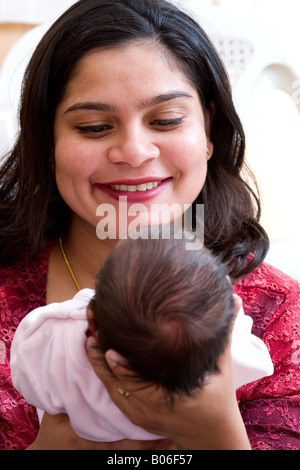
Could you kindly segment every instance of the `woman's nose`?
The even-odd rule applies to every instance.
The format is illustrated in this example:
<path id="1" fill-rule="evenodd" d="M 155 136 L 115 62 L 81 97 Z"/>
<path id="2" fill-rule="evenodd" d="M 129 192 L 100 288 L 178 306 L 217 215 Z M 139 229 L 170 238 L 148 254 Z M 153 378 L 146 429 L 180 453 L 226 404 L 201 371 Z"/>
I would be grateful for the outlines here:
<path id="1" fill-rule="evenodd" d="M 108 158 L 113 163 L 126 163 L 133 167 L 140 167 L 143 163 L 148 162 L 159 157 L 160 152 L 158 146 L 151 141 L 150 136 L 146 131 L 136 131 L 129 134 L 123 133 L 119 136 L 117 140 L 108 150 Z"/>

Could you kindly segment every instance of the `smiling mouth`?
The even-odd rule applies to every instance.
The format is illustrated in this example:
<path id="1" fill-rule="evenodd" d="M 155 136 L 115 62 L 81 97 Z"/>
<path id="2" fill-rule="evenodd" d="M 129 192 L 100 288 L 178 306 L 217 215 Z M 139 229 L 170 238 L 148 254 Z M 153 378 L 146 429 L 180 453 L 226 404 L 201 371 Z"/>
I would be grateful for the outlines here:
<path id="1" fill-rule="evenodd" d="M 152 182 L 148 182 L 136 185 L 129 185 L 121 184 L 111 185 L 107 186 L 114 190 L 128 192 L 143 192 L 151 190 L 155 188 L 160 185 L 163 181 L 154 181 Z"/>

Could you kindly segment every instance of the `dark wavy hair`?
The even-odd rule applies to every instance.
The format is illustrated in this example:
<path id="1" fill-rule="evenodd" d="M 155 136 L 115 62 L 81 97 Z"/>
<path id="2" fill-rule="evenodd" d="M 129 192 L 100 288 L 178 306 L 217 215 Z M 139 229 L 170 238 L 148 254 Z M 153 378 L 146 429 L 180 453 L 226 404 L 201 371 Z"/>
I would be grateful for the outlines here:
<path id="1" fill-rule="evenodd" d="M 192 395 L 193 391 L 205 384 L 210 375 L 219 371 L 218 361 L 228 342 L 234 316 L 234 305 L 231 284 L 226 274 L 226 267 L 205 248 L 194 250 L 185 250 L 188 239 L 183 236 L 176 239 L 171 234 L 171 239 L 151 239 L 123 240 L 109 253 L 98 275 L 94 297 L 89 304 L 95 315 L 100 352 L 104 353 L 109 349 L 114 349 L 126 358 L 137 382 L 142 381 L 150 382 L 162 387 L 170 399 L 176 394 Z"/>
<path id="2" fill-rule="evenodd" d="M 194 204 L 205 204 L 205 245 L 214 252 L 222 255 L 224 261 L 229 263 L 231 277 L 245 275 L 261 263 L 268 250 L 268 237 L 260 225 L 260 203 L 257 195 L 240 174 L 244 168 L 245 137 L 242 126 L 233 104 L 229 79 L 222 63 L 213 45 L 199 24 L 176 6 L 164 0 L 80 0 L 62 15 L 52 26 L 39 43 L 27 68 L 23 83 L 20 111 L 20 132 L 15 145 L 0 171 L 0 264 L 14 261 L 19 250 L 28 250 L 33 258 L 47 241 L 57 238 L 67 227 L 70 211 L 60 196 L 56 184 L 53 166 L 54 144 L 53 126 L 56 107 L 64 95 L 65 89 L 77 63 L 88 52 L 144 39 L 153 39 L 170 52 L 198 92 L 204 111 L 214 103 L 215 111 L 211 129 L 211 139 L 214 145 L 214 153 L 208 164 L 208 172 L 205 184 Z M 249 253 L 253 254 L 250 262 Z"/>

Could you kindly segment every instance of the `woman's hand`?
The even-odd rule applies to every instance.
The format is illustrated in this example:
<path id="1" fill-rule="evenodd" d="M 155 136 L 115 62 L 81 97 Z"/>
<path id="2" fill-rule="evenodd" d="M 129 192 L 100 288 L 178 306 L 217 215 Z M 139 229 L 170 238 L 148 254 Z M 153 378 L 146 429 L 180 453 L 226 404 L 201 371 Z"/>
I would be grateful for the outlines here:
<path id="1" fill-rule="evenodd" d="M 91 335 L 87 340 L 88 355 L 96 373 L 106 387 L 112 399 L 115 403 L 133 423 L 154 434 L 166 436 L 176 444 L 178 448 L 188 450 L 196 449 L 217 450 L 225 449 L 242 450 L 251 449 L 239 410 L 236 398 L 230 348 L 231 341 L 219 361 L 220 373 L 212 375 L 204 388 L 197 390 L 192 398 L 184 397 L 177 397 L 172 408 L 161 389 L 146 384 L 142 387 L 131 379 L 125 359 L 113 350 L 106 351 L 106 361 L 111 371 L 102 364 L 96 344 L 96 340 Z M 130 393 L 129 399 L 119 393 L 119 387 Z"/>
<path id="2" fill-rule="evenodd" d="M 70 424 L 68 416 L 63 414 L 53 416 L 46 413 L 44 413 L 39 433 L 37 438 L 33 444 L 26 450 L 115 450 L 145 450 L 149 449 L 154 450 L 173 450 L 175 446 L 165 440 L 151 441 L 138 441 L 125 439 L 117 442 L 106 442 L 104 443 L 94 442 L 83 439 L 76 435 Z"/>

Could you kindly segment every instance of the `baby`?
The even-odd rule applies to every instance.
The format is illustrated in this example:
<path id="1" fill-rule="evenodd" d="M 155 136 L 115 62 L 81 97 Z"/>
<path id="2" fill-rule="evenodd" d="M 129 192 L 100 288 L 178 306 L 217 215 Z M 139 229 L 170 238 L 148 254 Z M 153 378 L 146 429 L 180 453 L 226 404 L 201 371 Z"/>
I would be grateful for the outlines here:
<path id="1" fill-rule="evenodd" d="M 104 386 L 94 372 L 85 352 L 85 341 L 88 325 L 86 312 L 88 307 L 93 310 L 97 328 L 100 351 L 104 354 L 108 349 L 113 349 L 125 357 L 138 380 L 149 381 L 162 387 L 171 400 L 175 394 L 191 395 L 196 388 L 203 386 L 211 374 L 218 372 L 218 360 L 227 345 L 233 322 L 232 353 L 236 384 L 235 388 L 273 373 L 273 367 L 267 348 L 261 340 L 251 334 L 252 320 L 240 310 L 236 316 L 234 298 L 225 267 L 204 248 L 190 251 L 185 249 L 186 240 L 184 236 L 179 239 L 154 239 L 121 240 L 108 256 L 98 276 L 95 290 L 83 289 L 71 300 L 38 308 L 25 317 L 16 332 L 11 351 L 11 368 L 14 385 L 30 404 L 51 414 L 68 413 L 73 430 L 80 436 L 93 441 L 114 441 L 124 439 L 154 439 L 158 437 L 132 424 L 111 401 Z"/>

